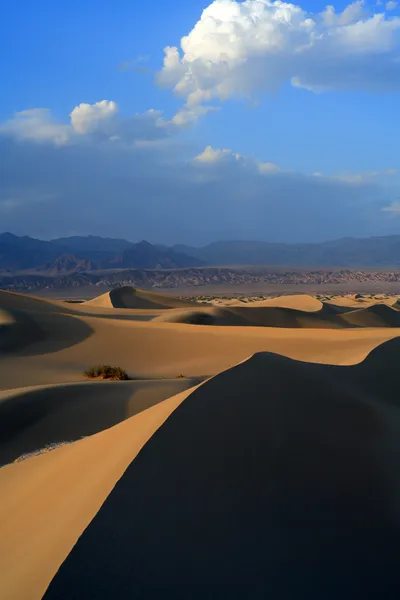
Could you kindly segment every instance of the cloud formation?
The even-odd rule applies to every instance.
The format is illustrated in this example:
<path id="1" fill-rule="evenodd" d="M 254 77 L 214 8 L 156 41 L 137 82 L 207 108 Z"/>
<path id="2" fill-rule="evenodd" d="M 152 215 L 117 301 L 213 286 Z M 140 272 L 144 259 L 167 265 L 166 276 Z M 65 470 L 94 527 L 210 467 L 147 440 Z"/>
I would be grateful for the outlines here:
<path id="1" fill-rule="evenodd" d="M 5 135 L 18 140 L 27 140 L 39 142 L 51 142 L 57 145 L 65 144 L 69 141 L 71 134 L 70 128 L 68 125 L 56 122 L 51 114 L 50 110 L 46 108 L 34 108 L 36 109 L 27 110 L 16 113 L 13 118 L 0 125 L 0 134 Z"/>
<path id="2" fill-rule="evenodd" d="M 105 123 L 124 123 L 124 119 L 107 105 L 103 105 L 108 118 L 98 119 L 99 113 L 84 109 L 80 116 L 78 133 L 69 125 L 58 124 L 48 111 L 31 112 L 29 124 L 21 126 L 19 115 L 0 127 L 0 219 L 3 230 L 49 238 L 62 235 L 93 234 L 172 244 L 179 243 L 203 244 L 217 239 L 254 239 L 282 241 L 315 241 L 350 235 L 369 235 L 395 232 L 397 225 L 394 208 L 390 209 L 393 198 L 383 185 L 388 173 L 341 175 L 336 177 L 296 173 L 270 162 L 263 162 L 230 150 L 207 147 L 196 152 L 189 146 L 177 146 L 171 137 L 164 138 L 162 144 L 146 142 L 158 127 L 159 114 L 146 113 L 133 119 L 132 130 L 124 139 L 115 139 L 115 125 L 105 134 Z"/>
<path id="3" fill-rule="evenodd" d="M 168 137 L 194 121 L 202 114 L 206 113 L 209 108 L 205 107 L 180 112 L 181 118 L 177 115 L 171 120 L 165 120 L 161 111 L 153 109 L 128 117 L 124 117 L 119 114 L 119 107 L 115 101 L 103 100 L 93 104 L 81 103 L 70 112 L 70 120 L 67 124 L 56 121 L 48 108 L 38 108 L 18 112 L 11 118 L 0 126 L 0 134 L 16 139 L 41 143 L 52 143 L 58 146 L 82 142 L 83 139 L 91 135 L 104 140 L 119 141 L 129 143 L 140 143 L 160 140 Z M 192 113 L 184 118 L 184 113 Z"/>
<path id="4" fill-rule="evenodd" d="M 83 134 L 94 131 L 100 127 L 102 123 L 112 121 L 118 113 L 118 105 L 112 101 L 103 100 L 94 104 L 81 103 L 73 109 L 70 115 L 71 125 L 74 131 L 79 134 Z"/>
<path id="5" fill-rule="evenodd" d="M 203 12 L 199 20 L 188 34 L 181 39 L 180 50 L 175 45 L 165 48 L 164 65 L 157 78 L 160 85 L 170 88 L 192 108 L 217 100 L 221 101 L 236 97 L 253 97 L 265 92 L 274 92 L 288 81 L 294 86 L 317 92 L 336 90 L 356 90 L 371 91 L 400 89 L 400 18 L 387 13 L 396 7 L 396 2 L 389 2 L 377 12 L 370 11 L 363 0 L 356 0 L 341 12 L 336 12 L 334 6 L 328 6 L 319 14 L 309 14 L 298 5 L 280 1 L 264 0 L 214 0 Z"/>

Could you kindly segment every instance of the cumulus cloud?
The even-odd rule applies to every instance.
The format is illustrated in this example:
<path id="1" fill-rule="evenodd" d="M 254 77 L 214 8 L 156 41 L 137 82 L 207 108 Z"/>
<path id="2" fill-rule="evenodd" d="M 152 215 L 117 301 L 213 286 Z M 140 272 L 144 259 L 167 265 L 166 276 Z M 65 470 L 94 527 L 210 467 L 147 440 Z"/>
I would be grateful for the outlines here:
<path id="1" fill-rule="evenodd" d="M 263 162 L 251 157 L 240 154 L 228 149 L 222 149 L 214 148 L 209 145 L 198 155 L 194 158 L 193 163 L 202 166 L 219 167 L 223 164 L 228 165 L 234 165 L 238 168 L 244 168 L 265 176 L 270 175 L 284 174 L 289 175 L 296 175 L 293 171 L 287 170 L 272 162 Z M 398 173 L 396 169 L 388 169 L 381 171 L 370 171 L 358 173 L 352 173 L 346 172 L 335 175 L 328 176 L 318 172 L 311 173 L 307 177 L 319 178 L 326 181 L 335 181 L 354 186 L 362 186 L 376 183 Z"/>
<path id="2" fill-rule="evenodd" d="M 222 149 L 214 148 L 209 145 L 199 154 L 193 159 L 193 164 L 210 169 L 217 167 L 220 169 L 222 165 L 229 165 L 233 166 L 237 169 L 246 169 L 247 171 L 263 175 L 276 174 L 284 171 L 278 165 L 272 162 L 264 162 L 241 154 L 228 149 Z M 208 175 L 210 174 L 208 170 Z"/>
<path id="3" fill-rule="evenodd" d="M 396 5 L 390 1 L 379 13 L 369 11 L 363 0 L 357 0 L 338 13 L 331 5 L 318 14 L 309 14 L 298 5 L 276 0 L 214 0 L 203 12 L 199 20 L 188 34 L 181 39 L 180 50 L 175 45 L 165 48 L 164 65 L 158 76 L 158 84 L 173 89 L 176 95 L 184 99 L 187 106 L 194 107 L 215 100 L 221 101 L 234 97 L 253 97 L 263 92 L 274 92 L 288 80 L 294 86 L 317 92 L 333 90 L 391 90 L 400 88 L 400 18 L 386 14 Z"/>
<path id="4" fill-rule="evenodd" d="M 19 112 L 0 126 L 0 134 L 6 135 L 14 139 L 27 140 L 42 143 L 50 142 L 58 146 L 82 142 L 85 138 L 94 137 L 117 142 L 138 143 L 159 141 L 166 138 L 197 119 L 198 116 L 207 112 L 208 107 L 198 107 L 190 111 L 181 111 L 172 120 L 165 120 L 162 111 L 152 109 L 129 117 L 124 117 L 119 114 L 119 107 L 115 101 L 103 100 L 93 104 L 81 103 L 70 112 L 70 121 L 66 123 L 58 122 L 47 108 L 38 108 Z"/>
<path id="5" fill-rule="evenodd" d="M 103 100 L 94 104 L 81 103 L 73 109 L 70 115 L 71 125 L 74 131 L 79 134 L 84 134 L 96 130 L 102 123 L 111 121 L 118 114 L 118 105 L 112 101 Z"/>

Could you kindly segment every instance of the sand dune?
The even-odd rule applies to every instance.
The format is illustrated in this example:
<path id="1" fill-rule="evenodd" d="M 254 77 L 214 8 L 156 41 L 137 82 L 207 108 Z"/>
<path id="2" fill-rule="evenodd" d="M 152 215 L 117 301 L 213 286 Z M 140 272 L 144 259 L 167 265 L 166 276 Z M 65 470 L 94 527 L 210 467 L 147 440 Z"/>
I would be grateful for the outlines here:
<path id="1" fill-rule="evenodd" d="M 193 305 L 194 303 L 152 292 L 136 289 L 130 286 L 126 286 L 115 289 L 89 301 L 85 302 L 85 306 L 91 306 L 105 308 L 150 309 L 162 309 L 189 306 Z"/>
<path id="2" fill-rule="evenodd" d="M 398 575 L 399 523 L 398 491 L 400 482 L 396 465 L 400 457 L 400 405 L 397 392 L 397 358 L 400 348 L 398 339 L 374 351 L 363 364 L 349 368 L 306 364 L 269 354 L 259 354 L 193 390 L 151 438 L 126 471 L 53 580 L 44 598 L 125 598 L 130 595 L 144 597 L 205 598 L 206 590 L 213 589 L 215 598 L 269 597 L 279 589 L 279 598 L 350 598 L 349 590 L 357 590 L 357 597 L 378 598 L 385 584 L 386 597 L 395 598 L 400 591 Z"/>
<path id="3" fill-rule="evenodd" d="M 3 348 L 0 363 L 0 389 L 6 389 L 46 384 L 57 384 L 84 381 L 83 371 L 97 363 L 108 363 L 120 366 L 133 378 L 145 379 L 162 377 L 175 378 L 180 375 L 188 377 L 205 377 L 213 375 L 232 366 L 255 352 L 264 351 L 276 352 L 294 358 L 315 362 L 349 364 L 362 360 L 373 347 L 397 335 L 396 328 L 380 328 L 363 330 L 354 326 L 347 332 L 334 329 L 327 331 L 325 322 L 318 328 L 319 313 L 294 312 L 295 317 L 287 318 L 294 313 L 288 309 L 275 309 L 283 321 L 280 328 L 275 318 L 268 324 L 264 319 L 264 327 L 259 327 L 259 314 L 264 315 L 265 308 L 241 307 L 241 311 L 233 315 L 234 319 L 247 317 L 246 327 L 224 325 L 208 327 L 165 322 L 140 321 L 128 315 L 126 319 L 119 318 L 119 309 L 110 309 L 106 319 L 96 314 L 78 312 L 66 305 L 0 292 L 0 307 L 11 306 L 14 299 L 19 307 L 17 312 L 37 328 L 41 335 L 22 348 Z M 323 307 L 328 319 L 334 319 L 334 309 Z M 164 320 L 175 311 L 166 310 Z M 118 311 L 118 315 L 113 319 L 112 310 Z M 350 325 L 342 322 L 341 327 Z"/>
<path id="4" fill-rule="evenodd" d="M 393 308 L 384 304 L 376 304 L 366 308 L 360 309 L 346 313 L 340 316 L 341 320 L 353 326 L 364 327 L 400 327 L 400 312 Z"/>
<path id="5" fill-rule="evenodd" d="M 366 597 L 379 597 L 377 586 L 395 590 L 391 567 L 398 569 L 395 532 L 399 522 L 397 469 L 399 424 L 396 376 L 400 334 L 400 312 L 383 304 L 339 306 L 299 297 L 270 304 L 205 307 L 145 292 L 127 290 L 109 307 L 106 300 L 74 306 L 0 291 L 0 458 L 3 464 L 52 444 L 72 442 L 51 451 L 0 468 L 0 598 L 38 600 L 66 558 L 48 593 L 48 598 L 172 597 L 177 598 L 274 597 L 277 588 L 281 599 L 345 597 L 349 588 Z M 134 380 L 123 382 L 86 382 L 82 371 L 100 362 L 122 366 Z"/>
<path id="6" fill-rule="evenodd" d="M 49 445 L 75 441 L 83 437 L 91 435 L 108 428 L 174 395 L 199 383 L 199 380 L 187 379 L 166 380 L 115 382 L 82 383 L 33 387 L 15 391 L 0 392 L 0 466 L 11 462 L 22 455 L 42 449 Z"/>
<path id="7" fill-rule="evenodd" d="M 353 308 L 360 308 L 377 304 L 385 304 L 389 306 L 394 306 L 399 299 L 395 296 L 386 296 L 378 294 L 378 295 L 370 297 L 366 297 L 356 294 L 352 294 L 344 296 L 335 296 L 323 302 L 338 306 Z"/>
<path id="8" fill-rule="evenodd" d="M 0 540 L 0 597 L 5 600 L 37 600 L 41 598 L 52 578 L 85 528 L 96 513 L 127 467 L 155 431 L 186 396 L 188 392 L 183 392 L 101 433 L 52 451 L 0 469 L 0 486 L 2 491 L 0 506 L 0 525 L 2 533 Z"/>
<path id="9" fill-rule="evenodd" d="M 384 304 L 369 306 L 365 308 L 356 310 L 321 303 L 320 310 L 309 311 L 267 306 L 247 307 L 232 306 L 223 308 L 205 307 L 198 310 L 177 309 L 165 311 L 152 320 L 158 322 L 182 323 L 197 325 L 233 326 L 255 326 L 289 328 L 307 328 L 336 329 L 352 327 L 400 327 L 400 312 Z"/>
<path id="10" fill-rule="evenodd" d="M 41 331 L 30 318 L 25 315 L 7 311 L 0 309 L 0 352 L 5 352 L 14 351 L 22 348 L 32 342 L 41 339 L 42 335 Z"/>
<path id="11" fill-rule="evenodd" d="M 335 319 L 331 319 L 331 314 L 329 310 L 324 311 L 321 304 L 321 310 L 312 312 L 285 308 L 274 308 L 266 306 L 249 307 L 243 306 L 234 306 L 221 308 L 207 307 L 197 310 L 187 310 L 178 309 L 167 311 L 153 319 L 156 322 L 184 323 L 198 325 L 237 326 L 253 326 L 292 328 L 313 328 L 317 327 L 338 328 L 345 326 Z"/>
<path id="12" fill-rule="evenodd" d="M 322 310 L 322 303 L 318 300 L 310 295 L 302 294 L 292 295 L 282 296 L 254 302 L 248 305 L 250 307 L 271 307 L 286 308 L 310 312 Z"/>

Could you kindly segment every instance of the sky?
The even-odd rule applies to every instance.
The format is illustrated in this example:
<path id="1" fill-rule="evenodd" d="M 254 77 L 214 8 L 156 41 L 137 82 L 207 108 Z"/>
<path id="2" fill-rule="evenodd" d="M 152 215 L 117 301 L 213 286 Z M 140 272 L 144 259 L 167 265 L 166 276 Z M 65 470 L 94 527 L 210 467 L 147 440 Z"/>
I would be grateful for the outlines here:
<path id="1" fill-rule="evenodd" d="M 313 242 L 352 236 L 361 237 L 400 234 L 399 100 L 400 96 L 400 5 L 393 1 L 337 2 L 333 5 L 309 0 L 296 4 L 270 0 L 154 0 L 144 3 L 131 0 L 108 2 L 69 0 L 68 7 L 53 0 L 21 0 L 0 5 L 0 230 L 47 239 L 71 235 L 99 235 L 158 243 L 202 245 L 217 240 L 259 240 L 281 242 Z"/>

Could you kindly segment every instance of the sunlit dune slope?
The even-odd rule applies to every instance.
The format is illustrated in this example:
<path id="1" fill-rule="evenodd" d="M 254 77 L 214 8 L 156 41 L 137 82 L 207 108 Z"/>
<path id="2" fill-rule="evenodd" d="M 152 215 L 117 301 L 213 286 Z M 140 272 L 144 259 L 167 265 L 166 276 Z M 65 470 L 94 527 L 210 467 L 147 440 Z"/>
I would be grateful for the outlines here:
<path id="1" fill-rule="evenodd" d="M 122 309 L 100 309 L 107 312 L 106 317 L 97 313 L 99 309 L 87 307 L 83 313 L 61 302 L 52 302 L 0 291 L 0 308 L 7 313 L 7 323 L 0 330 L 0 389 L 84 381 L 83 372 L 94 364 L 107 363 L 119 366 L 127 371 L 130 377 L 143 379 L 164 377 L 173 378 L 182 375 L 189 377 L 206 377 L 228 368 L 255 352 L 270 351 L 313 362 L 339 364 L 349 364 L 362 360 L 373 347 L 398 334 L 396 328 L 384 326 L 381 318 L 379 327 L 371 328 L 369 312 L 367 321 L 362 322 L 362 310 L 351 323 L 351 313 L 346 313 L 350 322 L 344 321 L 342 311 L 349 310 L 326 305 L 319 311 L 310 312 L 267 307 L 232 307 L 221 309 L 204 307 L 158 310 L 159 321 L 147 321 L 155 316 L 153 310 L 127 309 L 126 317 L 121 317 Z M 192 325 L 192 314 L 211 316 L 214 327 Z"/>

